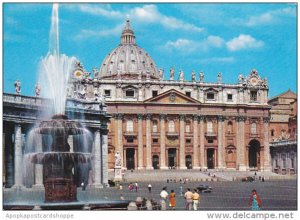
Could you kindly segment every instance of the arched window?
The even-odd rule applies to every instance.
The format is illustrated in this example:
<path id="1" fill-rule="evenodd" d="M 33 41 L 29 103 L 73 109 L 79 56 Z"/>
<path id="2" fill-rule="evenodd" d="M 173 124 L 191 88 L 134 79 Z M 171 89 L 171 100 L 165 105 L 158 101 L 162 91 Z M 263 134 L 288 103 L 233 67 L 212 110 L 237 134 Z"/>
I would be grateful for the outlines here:
<path id="1" fill-rule="evenodd" d="M 168 123 L 168 131 L 171 132 L 175 132 L 175 124 L 173 120 L 170 120 Z"/>
<path id="2" fill-rule="evenodd" d="M 256 123 L 253 122 L 251 125 L 251 134 L 257 134 L 257 130 Z"/>
<path id="3" fill-rule="evenodd" d="M 188 122 L 187 120 L 186 124 L 185 128 L 186 127 L 185 131 L 187 132 L 191 132 L 191 124 L 189 120 Z"/>
<path id="4" fill-rule="evenodd" d="M 213 126 L 212 121 L 208 121 L 207 124 L 207 132 L 213 132 Z"/>
<path id="5" fill-rule="evenodd" d="M 158 124 L 156 120 L 155 119 L 152 123 L 152 132 L 158 132 Z"/>
<path id="6" fill-rule="evenodd" d="M 231 121 L 229 121 L 228 124 L 227 129 L 228 133 L 233 133 L 233 125 Z"/>
<path id="7" fill-rule="evenodd" d="M 132 120 L 128 120 L 126 124 L 126 131 L 129 132 L 133 132 L 133 121 Z"/>

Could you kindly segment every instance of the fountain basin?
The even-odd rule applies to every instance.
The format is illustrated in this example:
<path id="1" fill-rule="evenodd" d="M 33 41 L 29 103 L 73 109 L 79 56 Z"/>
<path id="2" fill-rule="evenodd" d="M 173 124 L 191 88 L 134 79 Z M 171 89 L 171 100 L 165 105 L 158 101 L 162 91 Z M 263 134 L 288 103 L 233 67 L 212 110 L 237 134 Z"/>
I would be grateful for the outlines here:
<path id="1" fill-rule="evenodd" d="M 93 157 L 91 153 L 71 152 L 41 152 L 37 153 L 30 153 L 26 155 L 29 160 L 33 163 L 38 164 L 49 164 L 47 163 L 57 164 L 62 162 L 74 164 L 79 164 L 86 163 L 90 162 L 93 158 Z"/>

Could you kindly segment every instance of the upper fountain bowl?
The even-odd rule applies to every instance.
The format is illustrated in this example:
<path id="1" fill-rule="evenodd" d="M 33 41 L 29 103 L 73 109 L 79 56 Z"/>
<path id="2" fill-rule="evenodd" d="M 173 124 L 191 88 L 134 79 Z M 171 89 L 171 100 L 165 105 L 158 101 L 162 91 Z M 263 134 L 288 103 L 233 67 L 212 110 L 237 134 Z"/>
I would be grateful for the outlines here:
<path id="1" fill-rule="evenodd" d="M 62 114 L 57 114 L 52 117 L 51 120 L 42 121 L 35 130 L 37 133 L 44 134 L 48 134 L 58 136 L 73 135 L 84 134 L 84 127 L 80 123 L 75 121 L 69 120 L 67 116 Z"/>

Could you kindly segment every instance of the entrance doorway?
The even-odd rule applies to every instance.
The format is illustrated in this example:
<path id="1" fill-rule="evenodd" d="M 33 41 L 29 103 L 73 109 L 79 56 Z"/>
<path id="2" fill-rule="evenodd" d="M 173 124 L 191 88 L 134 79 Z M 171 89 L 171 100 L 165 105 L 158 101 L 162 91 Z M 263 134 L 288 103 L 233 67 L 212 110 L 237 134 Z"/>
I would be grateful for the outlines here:
<path id="1" fill-rule="evenodd" d="M 152 160 L 152 165 L 154 169 L 159 169 L 159 156 L 157 155 L 153 155 Z"/>
<path id="2" fill-rule="evenodd" d="M 260 167 L 260 142 L 256 140 L 251 140 L 249 143 L 249 149 L 248 156 L 249 168 L 255 168 L 259 169 Z"/>
<path id="3" fill-rule="evenodd" d="M 185 159 L 186 163 L 186 165 L 187 169 L 192 169 L 192 156 L 190 155 L 186 155 Z"/>
<path id="4" fill-rule="evenodd" d="M 215 165 L 214 163 L 215 153 L 214 154 L 215 150 L 213 149 L 207 149 L 207 165 L 208 169 L 214 169 Z"/>
<path id="5" fill-rule="evenodd" d="M 135 149 L 133 148 L 129 148 L 127 149 L 126 150 L 126 166 L 127 170 L 135 169 Z"/>
<path id="6" fill-rule="evenodd" d="M 176 167 L 177 163 L 176 165 L 176 148 L 171 148 L 169 149 L 168 150 L 168 166 L 174 168 L 172 167 Z"/>

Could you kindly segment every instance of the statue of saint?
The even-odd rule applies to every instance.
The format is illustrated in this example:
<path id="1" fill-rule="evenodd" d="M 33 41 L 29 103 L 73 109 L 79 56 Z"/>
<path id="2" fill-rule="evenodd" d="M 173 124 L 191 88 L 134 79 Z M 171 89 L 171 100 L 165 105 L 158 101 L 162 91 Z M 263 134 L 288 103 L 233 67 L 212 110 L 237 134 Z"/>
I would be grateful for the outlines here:
<path id="1" fill-rule="evenodd" d="M 35 86 L 35 96 L 38 97 L 40 96 L 41 91 L 41 87 L 39 83 L 38 82 Z"/>
<path id="2" fill-rule="evenodd" d="M 163 79 L 164 77 L 163 73 L 164 75 L 164 71 L 161 67 L 159 70 L 159 75 L 160 79 Z"/>
<path id="3" fill-rule="evenodd" d="M 115 155 L 115 167 L 118 166 L 122 166 L 121 163 L 121 156 L 118 150 Z"/>
<path id="4" fill-rule="evenodd" d="M 200 81 L 201 82 L 205 81 L 204 80 L 204 73 L 201 71 L 199 75 Z"/>
<path id="5" fill-rule="evenodd" d="M 174 72 L 175 72 L 173 67 L 171 67 L 170 72 L 170 80 L 174 80 Z"/>
<path id="6" fill-rule="evenodd" d="M 193 69 L 191 76 L 192 74 L 192 81 L 195 82 L 196 80 L 196 75 L 194 70 Z"/>
<path id="7" fill-rule="evenodd" d="M 243 83 L 244 81 L 244 76 L 241 74 L 239 74 L 238 79 L 239 83 Z"/>
<path id="8" fill-rule="evenodd" d="M 218 83 L 221 83 L 222 79 L 222 74 L 219 72 L 217 76 Z"/>
<path id="9" fill-rule="evenodd" d="M 184 74 L 183 70 L 180 70 L 179 75 L 179 80 L 182 81 L 184 80 Z"/>
<path id="10" fill-rule="evenodd" d="M 20 94 L 21 90 L 21 82 L 17 80 L 16 80 L 14 84 L 15 88 L 15 92 L 18 96 Z"/>
<path id="11" fill-rule="evenodd" d="M 97 69 L 98 68 L 93 68 L 94 79 L 95 77 L 97 79 L 99 75 L 99 73 Z"/>

